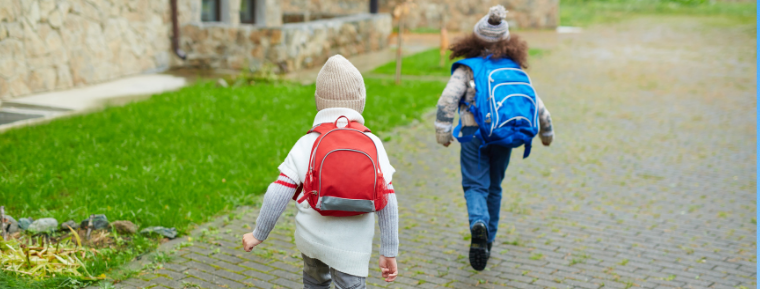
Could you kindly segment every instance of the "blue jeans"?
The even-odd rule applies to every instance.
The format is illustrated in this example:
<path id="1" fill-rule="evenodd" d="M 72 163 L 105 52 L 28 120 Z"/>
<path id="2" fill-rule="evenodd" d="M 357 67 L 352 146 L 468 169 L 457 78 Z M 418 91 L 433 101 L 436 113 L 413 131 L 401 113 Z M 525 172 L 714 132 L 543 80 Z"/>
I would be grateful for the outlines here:
<path id="1" fill-rule="evenodd" d="M 512 149 L 499 146 L 489 146 L 479 151 L 482 141 L 476 137 L 472 141 L 461 144 L 460 159 L 462 178 L 462 184 L 467 205 L 470 227 L 480 221 L 487 226 L 489 243 L 494 241 L 498 227 L 502 193 L 501 184 L 504 178 L 509 162 Z M 478 127 L 462 127 L 462 135 L 472 135 L 477 131 Z"/>

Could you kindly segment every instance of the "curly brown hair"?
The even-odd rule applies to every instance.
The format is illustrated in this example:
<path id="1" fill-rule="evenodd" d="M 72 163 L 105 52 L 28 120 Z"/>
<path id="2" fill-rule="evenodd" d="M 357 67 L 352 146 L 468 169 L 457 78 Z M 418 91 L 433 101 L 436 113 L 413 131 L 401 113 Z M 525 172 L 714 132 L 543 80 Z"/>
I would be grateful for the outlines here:
<path id="1" fill-rule="evenodd" d="M 485 57 L 492 54 L 492 58 L 508 58 L 516 62 L 521 67 L 528 68 L 528 44 L 518 36 L 513 34 L 507 39 L 492 43 L 482 40 L 472 33 L 460 39 L 459 39 L 448 48 L 452 51 L 450 58 L 452 60 L 459 57 L 469 58 L 478 57 Z"/>

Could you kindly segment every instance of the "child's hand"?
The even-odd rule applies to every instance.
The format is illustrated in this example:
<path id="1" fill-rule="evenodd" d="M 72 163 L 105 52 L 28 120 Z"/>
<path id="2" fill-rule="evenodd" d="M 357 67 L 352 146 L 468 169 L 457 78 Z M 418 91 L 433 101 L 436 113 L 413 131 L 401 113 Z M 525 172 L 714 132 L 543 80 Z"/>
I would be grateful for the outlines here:
<path id="1" fill-rule="evenodd" d="M 442 134 L 436 133 L 436 139 L 438 143 L 446 147 L 450 146 L 453 140 L 453 136 L 449 133 Z"/>
<path id="2" fill-rule="evenodd" d="M 264 241 L 261 241 L 255 238 L 252 233 L 248 233 L 243 236 L 243 242 L 244 250 L 247 252 L 251 252 L 254 247 L 262 243 Z M 394 261 L 394 265 L 395 267 L 395 263 Z"/>
<path id="3" fill-rule="evenodd" d="M 543 145 L 549 147 L 553 140 L 553 135 L 547 136 L 543 136 L 543 134 L 540 138 Z"/>
<path id="4" fill-rule="evenodd" d="M 382 275 L 385 279 L 386 282 L 393 282 L 396 278 L 398 274 L 396 259 L 395 257 L 385 257 L 381 255 L 379 260 L 379 264 L 381 269 Z"/>

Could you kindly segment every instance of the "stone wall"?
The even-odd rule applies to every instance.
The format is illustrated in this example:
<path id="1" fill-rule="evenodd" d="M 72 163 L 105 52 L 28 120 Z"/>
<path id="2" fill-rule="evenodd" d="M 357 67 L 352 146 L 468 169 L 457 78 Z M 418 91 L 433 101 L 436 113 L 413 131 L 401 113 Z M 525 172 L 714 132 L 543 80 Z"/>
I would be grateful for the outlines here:
<path id="1" fill-rule="evenodd" d="M 486 0 L 474 1 L 452 0 L 415 0 L 416 7 L 412 9 L 405 23 L 412 29 L 421 28 L 440 29 L 442 18 L 445 19 L 447 29 L 453 31 L 469 31 L 480 18 L 487 14 L 490 7 L 496 5 L 503 5 L 508 11 L 507 20 L 512 28 L 556 28 L 559 23 L 559 0 Z M 400 0 L 380 0 L 381 11 L 391 11 Z M 396 23 L 394 20 L 394 28 Z"/>
<path id="2" fill-rule="evenodd" d="M 440 29 L 442 16 L 445 20 L 447 29 L 454 31 L 469 31 L 479 19 L 488 13 L 490 7 L 497 5 L 503 5 L 508 11 L 507 20 L 512 28 L 556 28 L 559 23 L 559 0 L 493 0 L 471 1 L 447 0 L 415 0 L 417 7 L 412 10 L 407 22 L 410 28 L 429 28 Z M 394 0 L 388 0 L 383 7 L 389 9 L 395 5 Z"/>
<path id="3" fill-rule="evenodd" d="M 324 13 L 333 14 L 348 14 L 369 13 L 369 0 L 281 0 L 282 10 L 285 13 L 302 13 L 307 12 L 320 14 Z"/>
<path id="4" fill-rule="evenodd" d="M 109 80 L 128 75 L 164 70 L 170 66 L 172 56 L 170 50 L 170 8 L 168 0 L 134 0 L 128 1 L 84 0 L 0 0 L 0 98 L 9 98 L 39 92 L 70 88 Z M 191 21 L 195 11 L 199 11 L 200 0 L 181 0 L 179 9 L 182 21 Z"/>
<path id="5" fill-rule="evenodd" d="M 490 7 L 499 4 L 503 5 L 509 10 L 508 21 L 512 27 L 521 28 L 557 28 L 559 20 L 559 0 L 424 0 L 414 0 L 416 7 L 412 9 L 406 23 L 410 29 L 424 28 L 431 29 L 440 29 L 442 16 L 445 16 L 447 29 L 454 31 L 466 31 L 471 30 L 475 23 L 488 12 Z M 338 14 L 365 13 L 369 11 L 369 0 L 286 0 L 281 2 L 283 11 L 287 13 L 334 13 Z M 380 12 L 390 13 L 397 4 L 407 0 L 378 0 Z M 397 24 L 394 18 L 394 28 Z"/>
<path id="6" fill-rule="evenodd" d="M 280 72 L 285 72 L 322 65 L 329 56 L 336 54 L 353 55 L 371 51 L 381 50 L 387 46 L 387 39 L 391 31 L 391 17 L 387 14 L 359 14 L 309 22 L 285 24 L 279 27 L 262 27 L 251 25 L 228 25 L 216 23 L 192 23 L 183 25 L 181 29 L 181 48 L 188 54 L 188 59 L 185 63 L 186 67 L 228 69 L 237 70 L 244 69 L 258 70 L 267 63 L 272 65 Z"/>
<path id="7" fill-rule="evenodd" d="M 204 23 L 200 21 L 201 0 L 178 0 L 178 13 L 181 32 L 180 46 L 187 53 L 188 59 L 184 61 L 176 57 L 171 49 L 171 14 L 169 0 L 0 0 L 0 99 L 8 99 L 34 93 L 67 89 L 111 80 L 131 75 L 161 71 L 174 67 L 199 67 L 217 69 L 259 69 L 266 63 L 272 63 L 282 72 L 320 65 L 333 54 L 353 55 L 386 47 L 391 28 L 391 16 L 362 14 L 301 23 L 282 24 L 282 3 L 278 0 L 257 1 L 257 25 L 240 24 L 238 15 L 240 0 L 223 0 L 226 11 L 221 23 Z"/>

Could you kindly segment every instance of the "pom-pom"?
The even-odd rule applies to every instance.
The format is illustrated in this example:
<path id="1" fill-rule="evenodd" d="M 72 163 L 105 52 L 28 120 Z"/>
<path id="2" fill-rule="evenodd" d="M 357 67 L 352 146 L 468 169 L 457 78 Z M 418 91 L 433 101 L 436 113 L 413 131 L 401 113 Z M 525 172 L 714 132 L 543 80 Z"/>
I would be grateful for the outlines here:
<path id="1" fill-rule="evenodd" d="M 506 18 L 507 11 L 504 6 L 500 5 L 498 5 L 490 8 L 489 13 L 489 21 L 488 19 L 489 24 L 495 25 L 499 25 L 500 24 L 502 20 Z"/>

